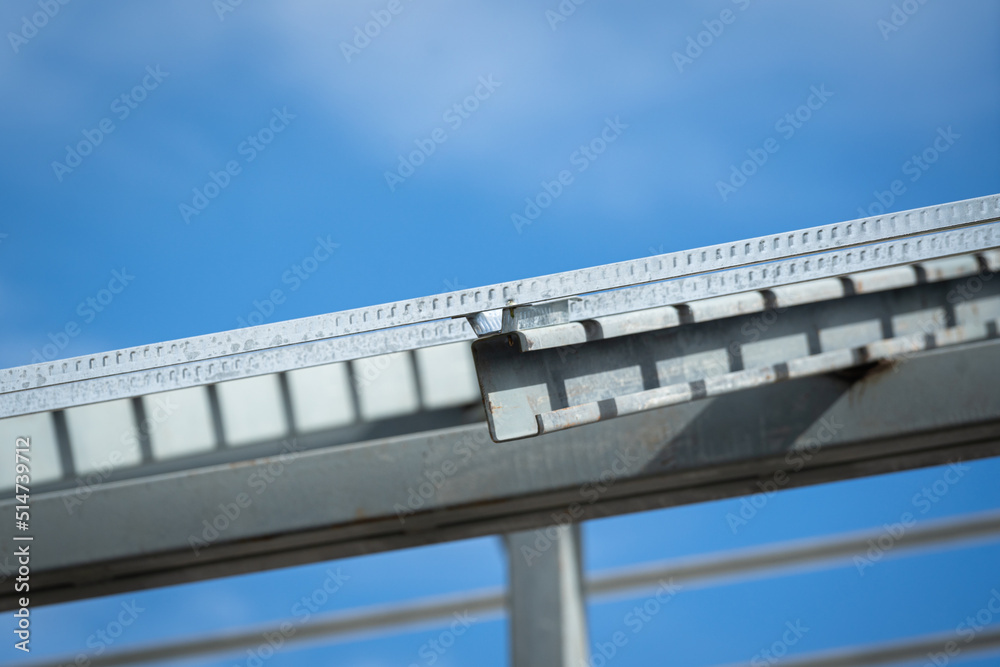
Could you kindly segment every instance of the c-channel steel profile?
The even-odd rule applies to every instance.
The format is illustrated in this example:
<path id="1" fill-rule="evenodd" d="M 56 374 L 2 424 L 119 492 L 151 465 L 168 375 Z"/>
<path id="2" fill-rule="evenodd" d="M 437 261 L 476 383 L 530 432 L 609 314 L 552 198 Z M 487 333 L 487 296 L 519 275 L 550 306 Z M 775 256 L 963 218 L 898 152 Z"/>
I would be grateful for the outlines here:
<path id="1" fill-rule="evenodd" d="M 583 520 L 759 492 L 758 482 L 786 469 L 785 488 L 998 455 L 1000 448 L 1000 405 L 989 391 L 1000 367 L 1000 340 L 922 353 L 896 369 L 858 379 L 824 376 L 803 379 L 800 388 L 776 385 L 750 390 L 736 402 L 721 396 L 705 409 L 687 404 L 493 447 L 484 423 L 299 453 L 283 461 L 283 474 L 256 503 L 264 504 L 231 525 L 221 539 L 195 554 L 189 539 L 202 527 L 206 511 L 245 490 L 248 478 L 274 462 L 273 457 L 96 486 L 87 500 L 87 512 L 68 515 L 64 501 L 74 490 L 40 494 L 31 505 L 39 539 L 63 547 L 41 551 L 33 559 L 32 602 L 38 605 L 375 552 L 547 526 L 576 503 L 575 519 Z M 407 493 L 427 481 L 427 471 L 446 469 L 449 461 L 458 466 L 446 485 L 413 507 Z M 627 468 L 605 492 L 591 495 L 593 481 L 625 464 Z M 0 539 L 0 562 L 16 562 L 14 541 Z M 0 608 L 14 608 L 12 595 L 0 595 Z M 800 453 L 818 442 L 822 446 L 807 460 Z M 0 499 L 0 513 L 16 501 Z M 301 503 L 303 494 L 316 502 Z"/>

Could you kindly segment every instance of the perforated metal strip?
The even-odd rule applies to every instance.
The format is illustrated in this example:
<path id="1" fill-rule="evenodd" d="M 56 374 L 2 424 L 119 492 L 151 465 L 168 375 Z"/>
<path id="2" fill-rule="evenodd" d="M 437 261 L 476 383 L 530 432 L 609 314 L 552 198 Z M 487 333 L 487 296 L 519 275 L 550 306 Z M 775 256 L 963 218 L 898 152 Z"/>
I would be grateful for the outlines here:
<path id="1" fill-rule="evenodd" d="M 477 304 L 483 309 L 499 305 L 504 295 L 516 295 L 515 301 L 607 289 L 663 278 L 672 279 L 554 302 L 564 308 L 552 310 L 551 304 L 516 309 L 520 329 L 771 287 L 956 254 L 1000 245 L 1000 223 L 981 223 L 1000 218 L 1000 194 L 983 198 L 695 250 L 422 299 L 217 334 L 0 371 L 0 418 L 187 387 L 470 339 L 475 335 L 464 320 L 427 321 L 400 328 L 404 321 L 459 315 Z M 267 344 L 258 344 L 258 334 L 276 334 Z M 705 273 L 734 264 L 745 265 L 714 273 Z M 337 335 L 356 329 L 364 330 L 358 335 Z M 957 228 L 950 231 L 927 233 L 928 229 Z M 837 248 L 818 255 L 813 253 L 824 248 Z M 895 239 L 872 245 L 877 238 Z M 326 323 L 333 329 L 310 328 Z"/>
<path id="2" fill-rule="evenodd" d="M 774 287 L 928 260 L 1000 246 L 1000 223 L 990 223 L 955 230 L 828 252 L 821 254 L 650 284 L 576 297 L 533 306 L 514 308 L 506 331 L 530 329 L 667 305 L 681 304 L 696 300 Z"/>
<path id="3" fill-rule="evenodd" d="M 94 403 L 118 398 L 131 397 L 326 364 L 420 348 L 430 343 L 437 345 L 474 339 L 475 335 L 465 320 L 449 320 L 383 331 L 368 332 L 354 336 L 323 340 L 212 359 L 52 385 L 16 392 L 0 397 L 0 418 Z"/>
<path id="4" fill-rule="evenodd" d="M 438 295 L 218 333 L 53 362 L 0 370 L 0 394 L 55 384 L 194 362 L 447 318 L 465 316 L 510 305 L 530 303 L 716 271 L 916 235 L 1000 219 L 1000 195 L 989 196 L 903 212 L 781 233 L 652 257 Z M 717 290 L 698 295 L 701 280 L 692 282 L 690 291 L 685 285 L 685 300 L 718 294 Z M 740 289 L 754 289 L 753 279 Z M 884 257 L 883 265 L 891 265 L 893 257 Z M 808 272 L 797 280 L 810 279 Z"/>

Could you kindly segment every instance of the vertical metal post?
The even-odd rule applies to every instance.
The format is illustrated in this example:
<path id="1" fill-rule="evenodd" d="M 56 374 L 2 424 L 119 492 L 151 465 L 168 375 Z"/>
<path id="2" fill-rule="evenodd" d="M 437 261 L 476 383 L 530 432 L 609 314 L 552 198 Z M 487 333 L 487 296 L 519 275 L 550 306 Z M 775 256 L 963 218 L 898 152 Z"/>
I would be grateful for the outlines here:
<path id="1" fill-rule="evenodd" d="M 585 602 L 582 584 L 582 566 L 579 527 L 572 525 L 506 534 L 509 565 L 509 585 L 508 604 L 512 663 L 514 667 L 586 667 L 589 663 Z"/>

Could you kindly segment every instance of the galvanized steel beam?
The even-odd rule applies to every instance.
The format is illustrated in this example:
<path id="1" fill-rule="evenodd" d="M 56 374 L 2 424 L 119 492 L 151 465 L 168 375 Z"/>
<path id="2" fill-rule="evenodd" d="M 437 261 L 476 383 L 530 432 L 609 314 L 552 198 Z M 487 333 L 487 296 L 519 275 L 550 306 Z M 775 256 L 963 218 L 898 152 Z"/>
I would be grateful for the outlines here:
<path id="1" fill-rule="evenodd" d="M 1000 340 L 970 346 L 919 353 L 894 366 L 878 367 L 860 379 L 842 375 L 818 376 L 680 405 L 499 446 L 491 442 L 485 424 L 298 453 L 294 449 L 281 456 L 95 486 L 81 505 L 68 508 L 73 490 L 32 496 L 32 531 L 37 549 L 32 558 L 32 604 L 42 604 L 497 533 L 758 492 L 758 482 L 785 488 L 1000 454 L 1000 401 L 995 389 L 1000 370 Z M 14 498 L 0 502 L 0 565 L 12 572 Z M 0 596 L 0 607 L 14 607 L 14 592 Z"/>

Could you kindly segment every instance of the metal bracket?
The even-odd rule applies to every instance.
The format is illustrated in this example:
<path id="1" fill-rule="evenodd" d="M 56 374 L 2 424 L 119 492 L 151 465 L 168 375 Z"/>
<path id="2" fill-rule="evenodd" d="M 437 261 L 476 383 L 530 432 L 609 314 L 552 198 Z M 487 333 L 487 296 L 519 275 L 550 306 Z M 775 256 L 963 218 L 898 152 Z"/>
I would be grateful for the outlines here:
<path id="1" fill-rule="evenodd" d="M 1000 280 L 991 280 L 1000 269 L 1000 249 L 875 271 L 575 321 L 533 329 L 515 330 L 474 341 L 472 350 L 491 434 L 496 442 L 532 436 L 621 416 L 788 380 L 901 359 L 919 351 L 996 337 L 1000 310 Z M 561 317 L 557 306 L 540 317 Z"/>
<path id="2" fill-rule="evenodd" d="M 477 337 L 483 337 L 495 334 L 501 332 L 501 309 L 496 309 L 467 315 L 466 318 L 473 329 Z"/>

